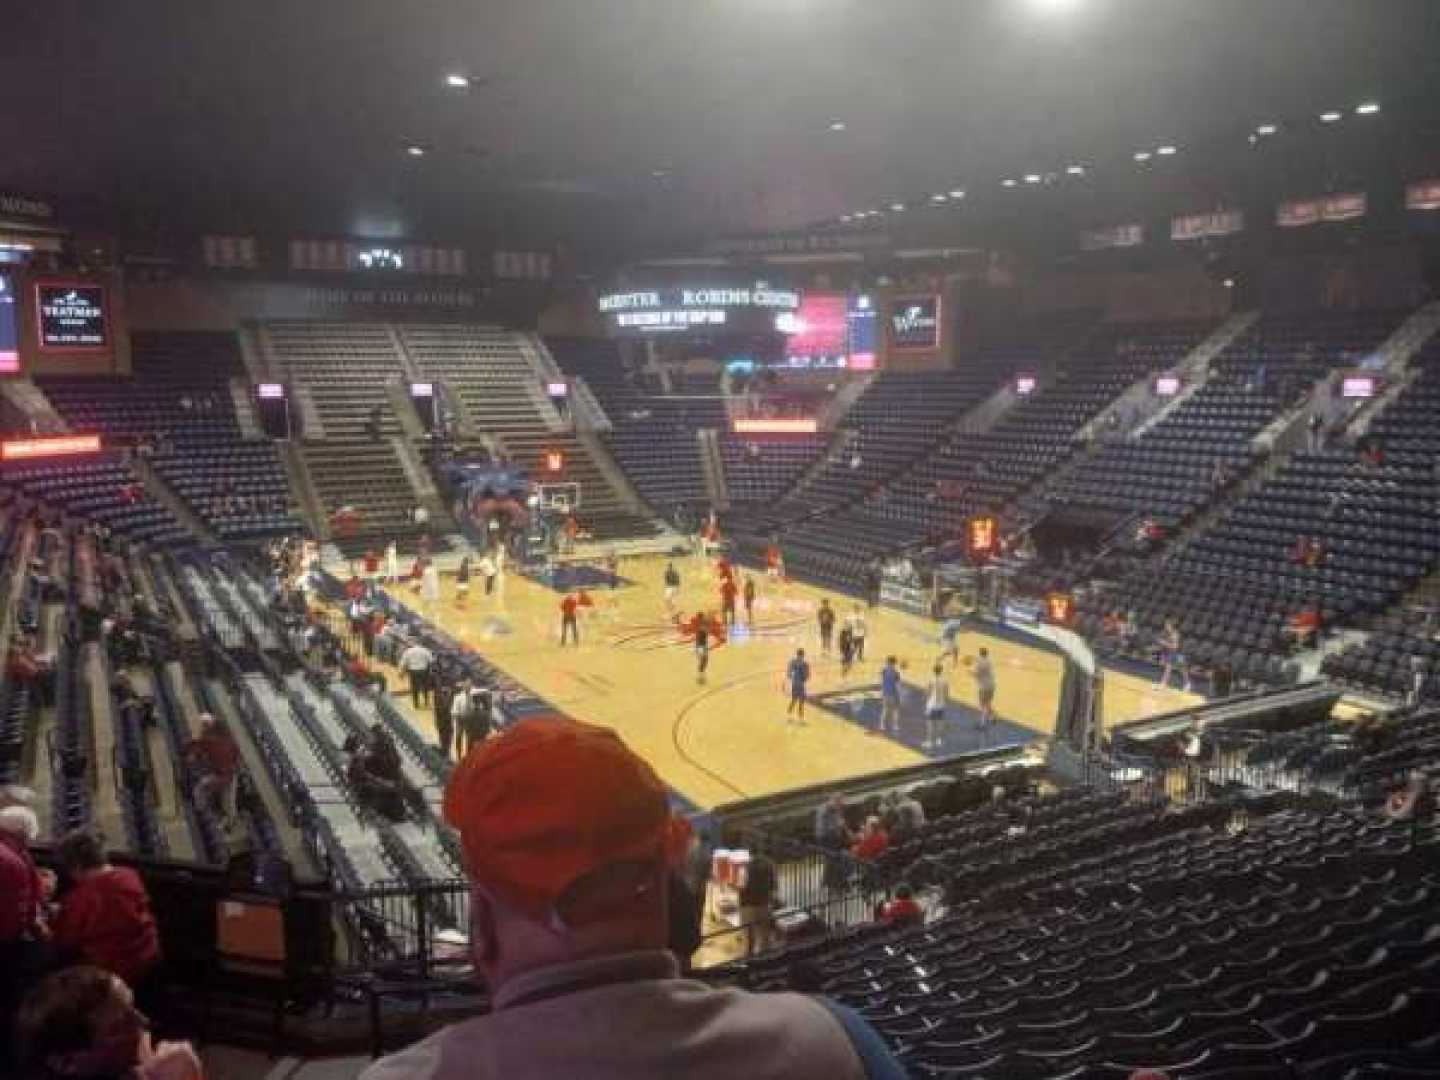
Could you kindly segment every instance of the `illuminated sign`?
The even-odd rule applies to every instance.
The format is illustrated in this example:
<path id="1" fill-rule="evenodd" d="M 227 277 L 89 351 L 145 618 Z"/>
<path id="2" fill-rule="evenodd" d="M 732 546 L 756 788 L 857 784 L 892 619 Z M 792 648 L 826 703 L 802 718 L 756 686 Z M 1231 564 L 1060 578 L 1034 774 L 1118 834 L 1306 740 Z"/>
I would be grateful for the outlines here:
<path id="1" fill-rule="evenodd" d="M 940 321 L 941 301 L 938 295 L 896 298 L 890 302 L 889 321 L 892 348 L 897 351 L 926 351 L 938 348 L 940 341 Z"/>
<path id="2" fill-rule="evenodd" d="M 1178 241 L 1228 235 L 1240 232 L 1244 227 L 1244 216 L 1242 211 L 1231 210 L 1199 214 L 1178 216 L 1172 219 L 1171 232 L 1172 240 Z"/>
<path id="3" fill-rule="evenodd" d="M 19 332 L 18 307 L 13 279 L 7 274 L 0 272 L 0 374 L 11 374 L 18 373 L 20 369 L 19 354 Z"/>
<path id="4" fill-rule="evenodd" d="M 798 312 L 777 317 L 777 327 L 791 336 L 785 346 L 787 358 L 837 358 L 847 355 L 849 299 L 844 293 L 806 292 Z M 788 330 L 779 324 L 782 319 L 787 321 Z"/>
<path id="5" fill-rule="evenodd" d="M 974 561 L 982 561 L 995 554 L 998 548 L 999 531 L 997 519 L 992 515 L 977 515 L 966 520 L 964 529 L 965 547 L 968 556 Z"/>
<path id="6" fill-rule="evenodd" d="M 1034 392 L 1037 385 L 1036 377 L 1032 375 L 1018 375 L 1015 381 L 1015 391 L 1017 395 L 1025 396 Z"/>
<path id="7" fill-rule="evenodd" d="M 1154 387 L 1155 396 L 1162 397 L 1176 396 L 1179 392 L 1181 387 L 1180 377 L 1175 375 L 1160 375 L 1155 378 Z"/>
<path id="8" fill-rule="evenodd" d="M 386 270 L 398 271 L 405 269 L 405 260 L 401 251 L 386 247 L 373 247 L 358 250 L 355 255 L 355 263 L 357 267 L 363 269 Z"/>
<path id="9" fill-rule="evenodd" d="M 564 381 L 553 381 L 547 383 L 547 392 L 550 397 L 555 398 L 562 398 L 568 396 L 568 383 Z"/>
<path id="10" fill-rule="evenodd" d="M 414 382 L 410 384 L 410 390 L 412 398 L 432 398 L 434 395 L 434 384 L 429 382 Z"/>
<path id="11" fill-rule="evenodd" d="M 753 287 L 671 288 L 610 294 L 600 297 L 598 304 L 600 312 L 608 314 L 642 311 L 687 311 L 697 309 L 759 308 L 794 311 L 800 307 L 800 294 L 796 291 L 770 288 L 762 282 Z"/>
<path id="12" fill-rule="evenodd" d="M 282 399 L 286 396 L 283 384 L 279 383 L 258 383 L 256 389 L 257 397 L 261 399 Z"/>
<path id="13" fill-rule="evenodd" d="M 698 326 L 716 326 L 726 324 L 726 312 L 718 310 L 663 310 L 639 312 L 621 313 L 616 316 L 617 325 L 623 328 L 652 332 L 676 331 Z"/>
<path id="14" fill-rule="evenodd" d="M 1412 210 L 1431 211 L 1440 209 L 1440 179 L 1433 179 L 1409 184 L 1406 189 L 1405 205 L 1407 209 Z"/>
<path id="15" fill-rule="evenodd" d="M 545 451 L 544 458 L 545 467 L 548 472 L 555 473 L 561 472 L 564 467 L 564 455 L 562 451 Z"/>
<path id="16" fill-rule="evenodd" d="M 1350 220 L 1364 216 L 1367 210 L 1367 196 L 1362 192 L 1332 194 L 1323 198 L 1288 201 L 1277 206 L 1276 223 L 1279 227 L 1289 228 L 1309 226 L 1321 222 L 1337 222 Z"/>
<path id="17" fill-rule="evenodd" d="M 1073 596 L 1066 592 L 1051 592 L 1046 595 L 1045 606 L 1046 616 L 1049 622 L 1059 625 L 1068 625 L 1073 621 L 1075 612 L 1075 604 Z"/>
<path id="18" fill-rule="evenodd" d="M 733 421 L 733 431 L 737 434 L 812 434 L 818 432 L 818 421 L 813 418 L 790 418 L 788 419 L 737 419 Z"/>
<path id="19" fill-rule="evenodd" d="M 108 327 L 105 288 L 95 283 L 38 283 L 35 288 L 37 318 L 40 349 L 47 351 L 102 351 L 108 346 Z"/>
<path id="20" fill-rule="evenodd" d="M 1345 376 L 1342 382 L 1342 397 L 1349 399 L 1367 399 L 1373 397 L 1376 391 L 1376 379 L 1372 376 Z"/>
<path id="21" fill-rule="evenodd" d="M 101 448 L 100 435 L 63 436 L 5 441 L 0 444 L 0 460 L 10 461 L 55 456 L 64 456 L 98 452 Z"/>

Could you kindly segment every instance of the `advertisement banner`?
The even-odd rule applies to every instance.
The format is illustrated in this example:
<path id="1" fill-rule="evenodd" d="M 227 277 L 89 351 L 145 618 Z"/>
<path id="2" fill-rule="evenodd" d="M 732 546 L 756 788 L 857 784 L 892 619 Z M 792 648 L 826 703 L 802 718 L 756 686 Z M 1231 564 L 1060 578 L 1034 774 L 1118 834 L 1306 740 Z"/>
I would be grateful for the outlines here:
<path id="1" fill-rule="evenodd" d="M 941 335 L 941 299 L 939 295 L 897 297 L 891 300 L 889 310 L 889 324 L 891 347 L 893 351 L 929 351 L 939 348 Z"/>
<path id="2" fill-rule="evenodd" d="M 13 277 L 0 270 L 0 374 L 14 374 L 20 372 L 19 343 L 19 309 L 15 290 L 16 286 Z"/>
<path id="3" fill-rule="evenodd" d="M 1091 251 L 1139 246 L 1144 243 L 1144 225 L 1134 223 L 1081 232 L 1080 245 L 1082 250 Z"/>
<path id="4" fill-rule="evenodd" d="M 1178 216 L 1172 219 L 1171 238 L 1176 241 L 1199 239 L 1229 235 L 1242 231 L 1244 227 L 1243 211 L 1229 210 L 1207 213 Z"/>
<path id="5" fill-rule="evenodd" d="M 1430 211 L 1440 209 L 1440 178 L 1411 183 L 1407 186 L 1405 204 L 1407 209 L 1412 210 Z"/>
<path id="6" fill-rule="evenodd" d="M 94 283 L 45 281 L 35 285 L 35 297 L 40 350 L 44 352 L 99 352 L 107 349 L 109 342 L 107 297 L 105 287 Z"/>

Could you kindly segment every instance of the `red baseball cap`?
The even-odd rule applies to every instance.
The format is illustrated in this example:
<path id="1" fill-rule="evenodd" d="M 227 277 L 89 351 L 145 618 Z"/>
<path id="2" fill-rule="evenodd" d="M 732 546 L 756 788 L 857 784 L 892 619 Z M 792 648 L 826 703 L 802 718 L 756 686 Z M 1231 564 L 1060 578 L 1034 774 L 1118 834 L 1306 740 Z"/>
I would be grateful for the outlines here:
<path id="1" fill-rule="evenodd" d="M 468 754 L 453 772 L 443 799 L 443 818 L 460 831 L 466 867 L 472 878 L 524 913 L 541 919 L 572 884 L 593 870 L 614 863 L 664 857 L 671 826 L 666 789 L 652 769 L 611 730 L 554 716 L 527 718 Z"/>

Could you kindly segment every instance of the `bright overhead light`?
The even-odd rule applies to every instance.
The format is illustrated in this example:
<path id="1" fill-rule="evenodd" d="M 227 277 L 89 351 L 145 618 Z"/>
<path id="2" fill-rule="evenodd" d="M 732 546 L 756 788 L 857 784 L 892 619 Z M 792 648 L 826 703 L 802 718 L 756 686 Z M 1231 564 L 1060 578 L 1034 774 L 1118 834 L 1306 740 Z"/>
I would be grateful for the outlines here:
<path id="1" fill-rule="evenodd" d="M 423 157 L 426 152 L 425 148 L 417 144 L 413 144 L 406 147 L 406 153 L 412 157 Z"/>
<path id="2" fill-rule="evenodd" d="M 1147 151 L 1138 151 L 1133 155 L 1135 162 L 1146 162 L 1150 160 L 1152 155 Z"/>
<path id="3" fill-rule="evenodd" d="M 1322 113 L 1318 116 L 1320 121 L 1327 124 L 1337 122 L 1342 119 L 1342 112 L 1331 110 Z"/>
<path id="4" fill-rule="evenodd" d="M 1355 112 L 1359 115 L 1372 115 L 1380 112 L 1380 105 L 1375 102 L 1365 102 L 1356 107 Z"/>
<path id="5" fill-rule="evenodd" d="M 900 202 L 895 202 L 890 204 L 889 209 L 893 212 L 903 212 L 905 209 L 905 204 Z"/>
<path id="6" fill-rule="evenodd" d="M 1222 282 L 1224 288 L 1233 289 L 1235 284 L 1234 278 L 1226 278 Z"/>
<path id="7" fill-rule="evenodd" d="M 1017 185 L 1017 181 L 1011 177 L 1001 180 L 1002 186 L 1009 188 L 1013 188 Z"/>
<path id="8" fill-rule="evenodd" d="M 852 219 L 852 215 L 848 214 L 840 216 L 840 221 L 843 223 L 849 223 Z"/>
<path id="9" fill-rule="evenodd" d="M 1023 177 L 1026 184 L 1038 184 L 1041 182 L 1042 178 L 1040 174 L 1027 174 Z"/>
<path id="10" fill-rule="evenodd" d="M 949 193 L 949 197 L 953 200 L 958 200 L 966 197 L 966 192 L 962 189 L 952 189 Z"/>
<path id="11" fill-rule="evenodd" d="M 446 85 L 455 89 L 468 89 L 471 85 L 471 81 L 469 77 L 462 73 L 448 73 L 445 78 Z"/>
<path id="12" fill-rule="evenodd" d="M 946 202 L 948 198 L 944 193 L 936 193 L 931 195 L 931 201 L 938 204 Z"/>
<path id="13" fill-rule="evenodd" d="M 842 120 L 836 119 L 829 122 L 828 126 L 828 130 L 832 132 L 842 132 L 846 130 L 847 124 Z"/>
<path id="14" fill-rule="evenodd" d="M 1156 153 L 1161 156 L 1171 156 L 1177 153 L 1178 147 L 1171 145 L 1164 145 L 1157 148 Z"/>
<path id="15" fill-rule="evenodd" d="M 1073 176 L 1081 176 L 1085 175 L 1086 170 L 1083 165 L 1073 164 L 1066 167 L 1066 174 Z"/>
<path id="16" fill-rule="evenodd" d="M 1255 130 L 1256 134 L 1262 136 L 1268 136 L 1276 134 L 1278 130 L 1278 126 L 1272 123 L 1268 123 L 1257 126 Z"/>

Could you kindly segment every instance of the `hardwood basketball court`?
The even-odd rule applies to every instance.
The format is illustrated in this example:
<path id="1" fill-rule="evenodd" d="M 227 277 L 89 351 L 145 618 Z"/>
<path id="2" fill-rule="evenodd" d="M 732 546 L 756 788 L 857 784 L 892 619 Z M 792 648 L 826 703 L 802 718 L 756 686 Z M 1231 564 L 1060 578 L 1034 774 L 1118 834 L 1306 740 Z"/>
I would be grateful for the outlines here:
<path id="1" fill-rule="evenodd" d="M 925 684 L 941 648 L 935 621 L 889 609 L 868 609 L 866 657 L 843 678 L 837 657 L 821 655 L 815 610 L 826 595 L 842 620 L 855 600 L 801 583 L 773 583 L 758 571 L 754 628 L 741 624 L 726 643 L 712 650 L 707 680 L 698 682 L 694 651 L 668 614 L 662 586 L 666 557 L 636 556 L 621 560 L 619 588 L 587 587 L 594 606 L 581 612 L 581 646 L 559 646 L 561 593 L 540 582 L 509 572 L 495 595 L 486 598 L 477 576 L 465 607 L 457 607 L 453 574 L 442 578 L 442 598 L 432 608 L 406 585 L 390 592 L 558 709 L 580 720 L 611 727 L 650 762 L 675 792 L 701 809 L 732 801 L 922 762 L 923 753 L 888 737 L 873 734 L 840 702 L 872 696 L 886 654 L 899 657 L 907 684 Z M 1038 740 L 1051 735 L 1060 683 L 1061 660 L 1046 650 L 969 632 L 959 638 L 962 657 L 987 644 L 997 673 L 996 710 L 1006 724 L 990 745 Z M 1126 674 L 1107 672 L 1104 708 L 1106 726 L 1194 703 L 1199 698 Z M 683 580 L 676 608 L 688 618 L 700 608 L 719 614 L 718 579 L 711 561 L 690 557 L 674 560 Z M 803 725 L 787 725 L 784 671 L 796 648 L 804 648 L 812 664 L 811 702 Z M 975 685 L 967 670 L 946 665 L 953 703 L 975 707 Z M 406 712 L 433 738 L 433 720 L 428 710 L 410 711 Z M 921 721 L 907 714 L 907 730 Z"/>

